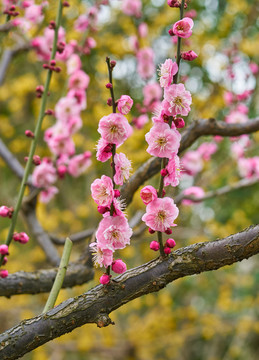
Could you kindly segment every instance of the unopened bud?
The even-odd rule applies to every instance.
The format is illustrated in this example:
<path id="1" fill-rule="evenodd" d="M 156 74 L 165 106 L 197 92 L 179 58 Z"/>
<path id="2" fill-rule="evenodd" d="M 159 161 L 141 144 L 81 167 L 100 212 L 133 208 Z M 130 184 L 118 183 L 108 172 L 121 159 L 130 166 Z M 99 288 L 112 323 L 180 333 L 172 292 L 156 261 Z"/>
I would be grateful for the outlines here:
<path id="1" fill-rule="evenodd" d="M 41 161 L 40 156 L 36 155 L 34 155 L 33 158 L 33 163 L 36 167 L 37 166 L 41 164 Z"/>
<path id="2" fill-rule="evenodd" d="M 167 169 L 163 168 L 164 169 L 161 169 L 160 173 L 162 177 L 165 177 L 168 173 Z"/>
<path id="3" fill-rule="evenodd" d="M 56 24 L 54 20 L 51 20 L 48 26 L 49 29 L 54 29 L 52 30 L 56 29 Z"/>
<path id="4" fill-rule="evenodd" d="M 150 249 L 154 251 L 158 251 L 160 247 L 160 244 L 156 241 L 152 241 L 150 244 Z"/>
<path id="5" fill-rule="evenodd" d="M 171 253 L 171 249 L 169 247 L 165 247 L 164 249 L 164 253 L 168 255 Z"/>
<path id="6" fill-rule="evenodd" d="M 112 98 L 108 98 L 107 101 L 107 105 L 112 106 Z"/>
<path id="7" fill-rule="evenodd" d="M 113 60 L 110 62 L 111 68 L 114 68 L 116 66 L 116 62 L 117 61 Z"/>
<path id="8" fill-rule="evenodd" d="M 29 138 L 34 138 L 34 133 L 30 130 L 25 130 L 25 135 Z"/>
<path id="9" fill-rule="evenodd" d="M 114 197 L 116 198 L 120 197 L 120 191 L 118 189 L 114 189 Z"/>

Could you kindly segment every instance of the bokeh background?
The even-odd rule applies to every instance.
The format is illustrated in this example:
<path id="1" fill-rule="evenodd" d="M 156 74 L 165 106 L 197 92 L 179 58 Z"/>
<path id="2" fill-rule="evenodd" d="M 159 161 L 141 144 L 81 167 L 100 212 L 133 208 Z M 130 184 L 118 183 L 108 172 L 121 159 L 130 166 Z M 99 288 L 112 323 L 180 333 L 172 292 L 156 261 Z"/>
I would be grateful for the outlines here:
<path id="1" fill-rule="evenodd" d="M 162 291 L 134 300 L 110 315 L 116 325 L 101 329 L 93 325 L 87 325 L 47 344 L 24 356 L 24 360 L 139 359 L 216 360 L 257 360 L 259 351 L 259 278 L 258 255 L 240 263 L 212 272 L 177 280 Z M 111 111 L 106 102 L 109 95 L 105 85 L 108 81 L 105 57 L 109 56 L 118 62 L 114 72 L 115 95 L 118 99 L 121 94 L 128 94 L 136 101 L 128 120 L 139 115 L 136 104 L 143 101 L 142 87 L 147 83 L 136 74 L 136 60 L 128 38 L 136 34 L 137 20 L 122 13 L 120 9 L 121 1 L 111 1 L 109 6 L 101 6 L 98 23 L 98 31 L 86 34 L 94 38 L 97 45 L 89 54 L 82 57 L 83 68 L 91 78 L 87 94 L 88 107 L 82 114 L 84 127 L 74 137 L 78 153 L 89 150 L 93 152 L 92 164 L 86 173 L 79 178 L 66 177 L 58 182 L 59 192 L 48 204 L 38 203 L 37 208 L 38 218 L 46 231 L 61 237 L 98 225 L 101 218 L 90 195 L 90 185 L 94 179 L 104 174 L 110 174 L 110 164 L 96 162 L 94 149 L 99 136 L 97 129 L 100 118 Z M 191 0 L 187 8 L 196 10 L 195 25 L 190 43 L 185 50 L 194 50 L 199 56 L 193 63 L 183 63 L 181 74 L 193 98 L 192 110 L 187 119 L 187 124 L 196 119 L 214 117 L 223 121 L 229 111 L 224 100 L 224 92 L 228 90 L 237 93 L 247 90 L 254 90 L 249 106 L 249 117 L 254 118 L 258 114 L 259 94 L 256 76 L 247 72 L 247 64 L 252 61 L 259 63 L 259 2 L 251 0 Z M 35 87 L 44 81 L 46 74 L 34 51 L 23 51 L 15 56 L 7 70 L 5 80 L 0 87 L 0 137 L 22 164 L 29 148 L 29 141 L 24 135 L 25 129 L 32 129 L 39 110 L 39 100 L 35 96 Z M 177 243 L 177 248 L 199 242 L 213 240 L 239 231 L 259 221 L 259 188 L 257 184 L 247 188 L 188 207 L 181 206 L 176 228 L 173 235 Z M 149 36 L 142 40 L 141 46 L 151 46 L 155 53 L 156 66 L 168 57 L 175 58 L 176 47 L 169 38 L 168 30 L 179 17 L 179 9 L 170 9 L 164 0 L 143 1 L 143 18 L 149 28 Z M 205 165 L 203 171 L 193 180 L 185 178 L 178 188 L 172 192 L 173 197 L 182 189 L 193 184 L 211 190 L 240 180 L 235 160 L 230 155 L 230 140 L 226 138 L 220 144 L 219 149 Z M 0 298 L 0 332 L 4 331 L 24 319 L 37 315 L 43 310 L 48 294 L 14 296 L 10 299 Z M 50 267 L 45 260 L 45 255 L 32 237 L 27 246 L 13 244 L 7 268 L 10 273 L 21 270 L 28 271 Z M 155 257 L 148 247 L 153 237 L 146 230 L 119 254 L 129 268 L 139 265 Z M 151 121 L 142 129 L 136 130 L 133 135 L 121 148 L 132 161 L 134 171 L 150 156 L 144 151 L 147 147 L 144 136 L 151 126 Z M 75 31 L 73 25 L 78 16 L 85 13 L 94 2 L 71 0 L 62 22 L 68 40 L 75 39 L 80 43 L 86 35 Z M 0 158 L 0 203 L 13 206 L 17 195 L 19 181 Z M 67 87 L 66 70 L 52 78 L 48 107 L 53 108 L 60 97 L 65 96 Z M 81 286 L 61 291 L 57 303 L 86 291 L 98 283 L 98 279 L 102 272 L 97 269 L 94 280 Z M 50 2 L 44 22 L 27 35 L 30 39 L 41 33 L 50 20 L 55 17 L 56 5 Z M 137 192 L 127 211 L 129 219 L 139 210 L 144 211 L 144 206 Z M 0 34 L 2 51 L 20 41 L 20 36 L 12 34 L 6 35 Z M 0 236 L 2 243 L 7 235 L 9 220 L 0 218 Z M 87 241 L 74 245 L 71 260 L 76 259 L 86 246 Z M 36 152 L 41 156 L 51 156 L 42 137 Z M 253 145 L 249 150 L 250 157 L 258 154 L 258 133 L 252 137 Z M 16 230 L 30 232 L 20 217 Z M 52 125 L 54 120 L 50 117 L 46 117 L 43 124 L 43 131 Z M 230 54 L 233 50 L 241 60 L 233 65 Z M 203 137 L 192 146 L 194 150 L 204 141 L 210 141 L 210 137 Z M 230 65 L 235 70 L 235 78 L 231 80 L 227 75 Z M 157 188 L 158 178 L 154 177 L 149 183 Z"/>

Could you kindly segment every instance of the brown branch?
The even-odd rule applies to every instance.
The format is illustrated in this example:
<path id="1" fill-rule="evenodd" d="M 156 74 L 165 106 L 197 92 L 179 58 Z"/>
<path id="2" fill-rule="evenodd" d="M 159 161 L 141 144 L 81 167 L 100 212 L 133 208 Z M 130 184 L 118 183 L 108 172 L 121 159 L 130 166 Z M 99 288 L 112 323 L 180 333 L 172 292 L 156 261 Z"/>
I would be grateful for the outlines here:
<path id="1" fill-rule="evenodd" d="M 176 196 L 174 200 L 176 204 L 179 204 L 182 200 L 186 199 L 190 200 L 194 202 L 199 202 L 204 201 L 211 198 L 221 196 L 233 191 L 248 187 L 259 183 L 258 177 L 252 177 L 254 178 L 247 179 L 243 179 L 233 184 L 225 186 L 215 190 L 206 192 L 203 196 L 199 197 L 188 195 L 188 196 L 183 193 L 180 194 Z"/>
<path id="2" fill-rule="evenodd" d="M 239 124 L 228 124 L 222 121 L 217 121 L 214 119 L 202 120 L 193 121 L 189 127 L 183 132 L 179 151 L 179 155 L 188 148 L 200 137 L 204 135 L 218 135 L 227 137 L 238 136 L 255 132 L 259 130 L 259 118 L 256 118 L 245 123 Z M 134 194 L 141 185 L 160 171 L 161 158 L 151 158 L 146 162 L 134 173 L 126 184 L 121 187 L 121 196 L 125 201 L 128 206 L 133 198 Z"/>
<path id="3" fill-rule="evenodd" d="M 52 269 L 44 270 L 40 270 L 33 272 L 26 272 L 22 271 L 11 274 L 5 279 L 0 279 L 0 296 L 10 297 L 14 295 L 23 294 L 36 294 L 50 291 L 56 276 L 58 268 L 54 268 Z M 81 285 L 93 279 L 94 274 L 94 270 L 90 265 L 75 263 L 71 263 L 68 267 L 65 279 L 63 283 L 62 288 L 66 288 L 73 287 L 77 285 Z"/>
<path id="4" fill-rule="evenodd" d="M 20 163 L 10 151 L 1 139 L 0 140 L 0 156 L 8 166 L 19 179 L 21 179 L 23 178 L 24 170 L 23 166 Z M 28 185 L 32 186 L 31 179 L 32 178 L 29 178 L 28 183 Z"/>
<path id="5" fill-rule="evenodd" d="M 5 50 L 0 64 L 0 86 L 3 84 L 5 77 L 7 73 L 7 69 L 13 57 L 17 54 L 21 52 L 29 50 L 31 47 L 31 45 L 29 44 L 24 43 L 17 45 L 10 49 Z"/>
<path id="6" fill-rule="evenodd" d="M 29 202 L 24 201 L 22 207 L 22 212 L 30 230 L 30 231 L 36 239 L 38 243 L 44 252 L 48 261 L 54 266 L 58 266 L 60 262 L 60 257 L 57 250 L 50 239 L 48 235 L 42 227 L 37 218 L 36 213 L 36 206 L 37 198 L 33 197 Z"/>
<path id="7" fill-rule="evenodd" d="M 159 258 L 132 269 L 119 276 L 107 286 L 99 285 L 87 292 L 75 298 L 70 298 L 46 313 L 24 321 L 11 329 L 0 335 L 0 356 L 2 360 L 11 360 L 16 359 L 45 343 L 87 323 L 96 323 L 100 328 L 114 323 L 108 318 L 111 312 L 134 299 L 147 294 L 158 291 L 163 288 L 169 283 L 179 278 L 203 272 L 217 269 L 251 257 L 259 252 L 259 225 L 255 225 L 241 232 L 220 240 L 195 244 L 175 251 L 168 257 L 164 259 Z"/>
<path id="8" fill-rule="evenodd" d="M 3 32 L 9 32 L 14 26 L 12 22 L 6 22 L 8 23 L 1 24 L 0 27 L 0 33 Z"/>

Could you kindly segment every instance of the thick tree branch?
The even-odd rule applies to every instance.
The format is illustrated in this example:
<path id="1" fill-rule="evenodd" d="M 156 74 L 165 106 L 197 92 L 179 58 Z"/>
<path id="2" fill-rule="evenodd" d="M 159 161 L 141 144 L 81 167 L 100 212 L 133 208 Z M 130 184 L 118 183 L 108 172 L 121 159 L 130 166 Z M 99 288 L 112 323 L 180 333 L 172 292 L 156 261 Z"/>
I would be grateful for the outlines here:
<path id="1" fill-rule="evenodd" d="M 10 297 L 14 295 L 23 294 L 36 294 L 50 291 L 56 276 L 58 268 L 54 268 L 52 269 L 44 270 L 40 270 L 33 272 L 26 272 L 22 271 L 11 274 L 5 279 L 0 279 L 0 296 Z M 68 267 L 66 275 L 62 288 L 66 288 L 73 287 L 77 285 L 81 285 L 93 279 L 94 271 L 91 265 L 75 263 L 71 263 Z"/>
<path id="2" fill-rule="evenodd" d="M 87 323 L 96 323 L 99 328 L 113 323 L 108 315 L 113 311 L 132 300 L 143 295 L 158 291 L 163 288 L 169 283 L 179 278 L 207 271 L 214 270 L 247 258 L 259 252 L 259 225 L 255 225 L 241 232 L 220 240 L 196 244 L 177 250 L 165 259 L 158 258 L 136 268 L 130 270 L 119 276 L 110 284 L 106 286 L 100 285 L 81 295 L 67 300 L 48 312 L 25 321 L 0 335 L 0 356 L 2 360 L 11 360 L 16 359 L 45 343 Z"/>
<path id="3" fill-rule="evenodd" d="M 256 118 L 245 123 L 239 124 L 228 124 L 222 121 L 217 121 L 214 119 L 202 120 L 193 121 L 189 127 L 183 132 L 179 152 L 179 154 L 188 148 L 200 137 L 204 135 L 217 135 L 229 137 L 235 136 L 239 136 L 243 134 L 249 134 L 259 130 L 259 118 Z M 142 184 L 160 171 L 161 158 L 151 158 L 146 162 L 134 173 L 126 184 L 121 187 L 121 196 L 126 202 L 128 206 L 133 198 L 134 194 Z"/>

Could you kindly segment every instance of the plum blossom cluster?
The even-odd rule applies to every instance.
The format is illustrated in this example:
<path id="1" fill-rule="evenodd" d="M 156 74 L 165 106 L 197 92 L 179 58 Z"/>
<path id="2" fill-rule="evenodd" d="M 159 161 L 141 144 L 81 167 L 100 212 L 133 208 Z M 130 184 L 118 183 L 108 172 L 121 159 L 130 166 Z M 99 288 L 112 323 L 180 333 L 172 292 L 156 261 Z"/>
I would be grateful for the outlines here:
<path id="1" fill-rule="evenodd" d="M 55 106 L 55 111 L 51 110 L 46 111 L 46 115 L 55 115 L 56 123 L 45 131 L 44 138 L 55 160 L 55 162 L 48 158 L 44 158 L 42 162 L 33 172 L 33 183 L 35 187 L 44 188 L 40 195 L 40 201 L 44 202 L 48 202 L 59 190 L 53 185 L 59 178 L 63 179 L 66 173 L 74 177 L 77 177 L 84 173 L 91 164 L 91 154 L 88 150 L 80 154 L 75 155 L 75 145 L 73 139 L 73 135 L 81 129 L 82 123 L 81 112 L 85 110 L 87 106 L 87 102 L 86 93 L 90 80 L 89 76 L 82 70 L 82 65 L 80 57 L 77 53 L 77 45 L 73 40 L 68 44 L 65 43 L 65 30 L 61 27 L 58 34 L 59 44 L 62 44 L 62 51 L 58 50 L 56 56 L 58 60 L 65 62 L 68 76 L 68 91 L 65 97 L 62 97 Z M 54 31 L 52 27 L 44 29 L 44 36 L 33 39 L 33 44 L 37 52 L 40 59 L 45 61 L 50 59 L 50 45 L 53 41 Z"/>
<path id="2" fill-rule="evenodd" d="M 120 259 L 114 261 L 114 251 L 125 248 L 130 242 L 130 238 L 132 234 L 132 230 L 123 211 L 123 205 L 120 199 L 120 192 L 114 185 L 122 185 L 129 178 L 131 167 L 131 163 L 124 153 L 116 153 L 116 149 L 125 142 L 132 132 L 132 128 L 129 124 L 127 119 L 124 115 L 128 114 L 133 104 L 133 100 L 128 95 L 122 95 L 118 101 L 113 105 L 117 106 L 119 113 L 114 112 L 106 116 L 103 116 L 99 122 L 98 131 L 101 137 L 97 145 L 97 159 L 103 163 L 112 157 L 113 178 L 104 175 L 99 179 L 95 179 L 91 186 L 91 192 L 93 199 L 96 203 L 98 212 L 104 216 L 100 222 L 96 234 L 96 241 L 90 245 L 94 254 L 94 259 L 95 265 L 111 269 L 116 273 L 123 273 L 126 269 L 126 264 Z M 109 283 L 111 277 L 109 271 L 100 278 L 100 283 L 105 284 Z M 108 83 L 106 87 L 112 89 L 112 84 Z"/>
<path id="3" fill-rule="evenodd" d="M 12 238 L 13 240 L 22 244 L 26 244 L 29 240 L 29 236 L 24 232 L 20 232 L 20 233 L 15 232 Z M 2 265 L 6 264 L 8 260 L 9 250 L 9 246 L 6 244 L 1 244 L 0 247 L 0 255 L 2 258 Z M 7 217 L 11 219 L 14 211 L 14 210 L 11 206 L 10 208 L 6 206 L 1 206 L 0 209 L 0 216 L 3 217 Z M 8 270 L 4 269 L 0 269 L 0 277 L 5 279 L 8 275 Z"/>
<path id="4" fill-rule="evenodd" d="M 154 60 L 155 56 L 152 48 L 147 46 L 143 47 L 140 46 L 141 40 L 148 37 L 148 27 L 145 22 L 141 22 L 138 27 L 137 35 L 131 36 L 129 40 L 131 49 L 134 51 L 137 61 L 137 71 L 140 76 L 143 80 L 147 80 L 153 76 L 155 71 L 155 65 Z M 124 14 L 135 18 L 140 19 L 142 15 L 142 0 L 123 0 L 121 5 L 121 9 Z"/>
<path id="5" fill-rule="evenodd" d="M 229 107 L 229 111 L 225 118 L 225 121 L 230 124 L 238 124 L 245 123 L 250 121 L 248 115 L 249 110 L 248 106 L 251 100 L 254 90 L 249 87 L 249 79 L 257 75 L 259 71 L 259 66 L 252 61 L 247 61 L 247 59 L 243 59 L 236 46 L 229 48 L 225 52 L 229 59 L 229 64 L 226 70 L 226 74 L 231 83 L 233 89 L 234 82 L 238 80 L 238 67 L 242 65 L 242 68 L 245 69 L 247 83 L 247 87 L 240 93 L 236 93 L 233 91 L 226 91 L 224 94 L 224 100 L 227 107 Z M 249 135 L 241 135 L 241 136 L 229 139 L 232 141 L 231 147 L 231 152 L 232 156 L 237 162 L 238 171 L 240 176 L 247 179 L 255 178 L 259 178 L 259 156 L 247 157 L 246 153 L 247 150 L 252 148 L 253 142 Z"/>
<path id="6" fill-rule="evenodd" d="M 175 241 L 171 238 L 166 241 L 163 246 L 162 233 L 169 235 L 173 233 L 171 227 L 177 226 L 174 222 L 178 215 L 179 211 L 172 198 L 165 196 L 164 186 L 178 186 L 180 179 L 180 161 L 177 154 L 180 144 L 181 136 L 178 130 L 186 125 L 183 118 L 189 114 L 192 101 L 190 92 L 186 90 L 184 84 L 177 82 L 177 76 L 179 69 L 180 57 L 184 60 L 193 60 L 197 56 L 194 52 L 190 51 L 183 56 L 177 53 L 178 62 L 175 62 L 171 59 L 167 59 L 160 67 L 159 73 L 160 77 L 160 86 L 163 91 L 163 98 L 157 107 L 154 116 L 152 117 L 153 125 L 150 130 L 145 136 L 148 145 L 147 152 L 151 155 L 162 158 L 162 165 L 159 191 L 149 185 L 144 187 L 140 193 L 142 200 L 147 207 L 142 219 L 149 228 L 150 233 L 158 232 L 158 241 L 152 241 L 150 245 L 151 249 L 156 251 L 160 249 L 161 255 L 168 254 L 175 245 Z M 185 17 L 174 24 L 169 32 L 170 35 L 178 38 L 188 38 L 192 35 L 193 19 Z M 172 1 L 169 6 L 174 8 Z"/>

